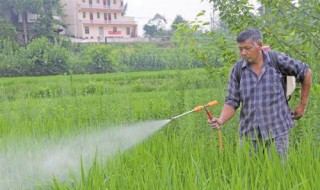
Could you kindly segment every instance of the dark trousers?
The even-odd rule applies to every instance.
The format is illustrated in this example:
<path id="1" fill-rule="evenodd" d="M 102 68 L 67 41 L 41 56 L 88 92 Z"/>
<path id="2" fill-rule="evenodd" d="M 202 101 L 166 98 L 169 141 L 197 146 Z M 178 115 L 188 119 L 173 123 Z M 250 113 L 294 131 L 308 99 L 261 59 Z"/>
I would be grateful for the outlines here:
<path id="1" fill-rule="evenodd" d="M 256 153 L 262 149 L 263 152 L 267 150 L 269 152 L 271 148 L 271 145 L 275 145 L 275 148 L 278 154 L 283 157 L 286 157 L 288 152 L 289 142 L 289 137 L 288 133 L 285 134 L 268 140 L 264 140 L 263 138 L 258 138 L 258 140 L 248 140 L 247 138 L 247 141 L 252 143 L 253 148 Z M 244 140 L 242 139 L 240 139 L 241 146 L 243 146 Z"/>

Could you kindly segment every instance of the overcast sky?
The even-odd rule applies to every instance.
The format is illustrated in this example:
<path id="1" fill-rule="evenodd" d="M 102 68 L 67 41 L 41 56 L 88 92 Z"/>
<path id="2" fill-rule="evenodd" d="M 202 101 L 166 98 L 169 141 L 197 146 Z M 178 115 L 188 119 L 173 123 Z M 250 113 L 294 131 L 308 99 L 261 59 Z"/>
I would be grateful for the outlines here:
<path id="1" fill-rule="evenodd" d="M 163 16 L 167 19 L 168 25 L 172 25 L 171 24 L 177 15 L 181 15 L 185 20 L 192 21 L 201 10 L 206 10 L 207 14 L 202 18 L 205 19 L 210 20 L 210 11 L 212 10 L 210 5 L 207 1 L 201 2 L 201 0 L 124 0 L 125 3 L 128 3 L 128 6 L 126 16 L 133 16 L 138 23 L 139 27 L 138 32 L 141 37 L 143 30 L 143 25 L 144 25 L 158 13 Z"/>

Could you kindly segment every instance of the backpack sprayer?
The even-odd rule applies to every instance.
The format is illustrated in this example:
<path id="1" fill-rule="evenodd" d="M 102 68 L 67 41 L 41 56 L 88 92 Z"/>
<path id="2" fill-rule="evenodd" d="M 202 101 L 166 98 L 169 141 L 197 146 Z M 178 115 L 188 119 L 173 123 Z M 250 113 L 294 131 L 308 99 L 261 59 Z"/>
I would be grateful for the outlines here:
<path id="1" fill-rule="evenodd" d="M 210 120 L 213 120 L 214 118 L 210 111 L 206 108 L 209 107 L 214 106 L 218 104 L 219 103 L 215 100 L 205 105 L 198 106 L 194 108 L 194 109 L 181 114 L 170 119 L 170 121 L 176 120 L 177 119 L 181 117 L 194 112 L 198 112 L 204 109 L 205 110 L 207 115 Z M 220 131 L 218 128 L 217 132 L 218 130 L 218 135 L 220 146 L 220 153 L 222 150 L 223 145 L 222 136 Z"/>

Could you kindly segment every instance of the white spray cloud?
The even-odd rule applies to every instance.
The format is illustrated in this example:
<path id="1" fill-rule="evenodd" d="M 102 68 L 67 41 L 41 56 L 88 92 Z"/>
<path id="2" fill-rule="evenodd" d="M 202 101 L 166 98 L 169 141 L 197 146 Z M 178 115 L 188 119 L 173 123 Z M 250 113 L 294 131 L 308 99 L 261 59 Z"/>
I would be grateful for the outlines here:
<path id="1" fill-rule="evenodd" d="M 70 172 L 79 178 L 80 172 L 80 163 L 81 158 L 84 165 L 85 169 L 89 168 L 96 155 L 100 158 L 105 159 L 129 148 L 147 138 L 167 124 L 171 120 L 163 120 L 159 121 L 153 121 L 138 123 L 124 127 L 111 127 L 88 134 L 82 134 L 72 138 L 62 140 L 53 144 L 42 145 L 40 149 L 38 144 L 36 148 L 31 145 L 25 145 L 24 142 L 16 142 L 20 145 L 15 144 L 11 149 L 9 148 L 5 151 L 0 151 L 0 189 L 12 190 L 21 189 L 32 189 L 37 184 L 45 184 L 51 181 L 53 176 L 54 177 L 59 180 L 64 180 Z"/>

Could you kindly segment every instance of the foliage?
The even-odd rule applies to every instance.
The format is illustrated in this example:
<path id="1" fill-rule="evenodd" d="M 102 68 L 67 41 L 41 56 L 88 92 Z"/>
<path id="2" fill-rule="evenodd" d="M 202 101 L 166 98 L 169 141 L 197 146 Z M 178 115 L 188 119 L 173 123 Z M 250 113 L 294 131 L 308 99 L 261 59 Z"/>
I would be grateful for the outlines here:
<path id="1" fill-rule="evenodd" d="M 0 39 L 9 39 L 13 41 L 16 38 L 17 32 L 15 28 L 12 24 L 7 22 L 1 18 L 0 19 Z"/>
<path id="2" fill-rule="evenodd" d="M 30 34 L 28 33 L 27 16 L 28 13 L 34 13 L 35 11 L 40 9 L 39 4 L 39 0 L 31 0 L 33 1 L 25 0 L 13 0 L 8 2 L 10 8 L 11 6 L 12 10 L 11 14 L 16 14 L 16 16 L 21 16 L 23 32 L 24 42 L 25 45 L 30 39 L 28 39 L 28 37 Z"/>
<path id="3" fill-rule="evenodd" d="M 203 22 L 201 18 L 205 12 L 200 12 L 195 20 L 189 23 L 192 27 L 187 27 L 184 25 L 180 25 L 175 35 L 177 44 L 188 45 L 193 48 L 192 53 L 199 59 L 203 60 L 208 63 L 213 61 L 217 62 L 210 67 L 224 66 L 229 67 L 239 58 L 235 50 L 235 36 L 241 31 L 247 28 L 258 28 L 262 30 L 264 37 L 264 43 L 270 45 L 273 49 L 285 52 L 286 54 L 309 64 L 313 68 L 318 68 L 317 63 L 313 62 L 320 59 L 320 40 L 320 33 L 316 26 L 320 25 L 320 5 L 317 0 L 310 0 L 302 1 L 295 5 L 293 1 L 273 1 L 263 0 L 257 1 L 263 5 L 259 12 L 248 0 L 210 0 L 219 14 L 221 21 L 227 28 L 227 30 L 221 28 L 208 31 L 206 30 L 208 23 Z M 314 80 L 319 81 L 319 75 L 316 75 Z M 199 43 L 199 38 L 202 39 L 202 43 Z"/>
<path id="4" fill-rule="evenodd" d="M 179 47 L 175 47 L 171 45 L 164 46 L 157 44 L 140 43 L 127 45 L 123 44 L 74 44 L 62 37 L 59 44 L 52 43 L 47 39 L 43 37 L 34 40 L 25 47 L 20 47 L 11 41 L 5 40 L 0 41 L 0 67 L 1 69 L 0 76 L 19 76 L 42 75 L 50 75 L 70 73 L 77 74 L 92 73 L 101 73 L 122 72 L 175 69 L 187 69 L 203 67 L 205 63 L 200 60 L 196 60 L 189 52 L 189 48 Z"/>
<path id="5" fill-rule="evenodd" d="M 157 13 L 158 14 L 155 14 L 153 18 L 149 20 L 148 24 L 153 25 L 157 27 L 157 31 L 158 30 L 164 29 L 166 24 L 167 24 L 167 21 L 165 17 Z"/>
<path id="6" fill-rule="evenodd" d="M 52 75 L 59 74 L 63 73 L 67 71 L 67 54 L 66 50 L 57 45 L 50 43 L 47 38 L 44 37 L 33 40 L 26 48 L 22 48 L 19 53 L 25 58 L 19 61 L 20 65 L 25 69 L 25 75 L 31 75 L 35 76 L 44 75 Z"/>
<path id="7" fill-rule="evenodd" d="M 171 25 L 171 31 L 173 31 L 173 32 L 177 29 L 177 25 L 185 23 L 187 23 L 187 22 L 181 15 L 177 15 Z"/>
<path id="8" fill-rule="evenodd" d="M 0 9 L 5 10 L 6 14 L 11 16 L 7 20 L 8 22 L 12 22 L 12 24 L 16 24 L 18 16 L 21 16 L 22 24 L 22 32 L 21 36 L 24 36 L 23 42 L 24 46 L 36 36 L 45 36 L 52 41 L 56 39 L 58 34 L 55 27 L 57 27 L 64 24 L 60 21 L 56 20 L 53 15 L 63 18 L 62 8 L 59 0 L 15 0 L 7 1 L 9 0 L 4 0 L 0 2 Z M 39 20 L 36 21 L 35 25 L 27 25 L 27 14 L 29 13 L 35 14 L 39 16 Z"/>
<path id="9" fill-rule="evenodd" d="M 235 44 L 232 38 L 233 38 L 228 31 L 206 31 L 205 29 L 208 25 L 208 23 L 201 20 L 201 18 L 204 14 L 204 12 L 200 12 L 196 20 L 189 23 L 179 24 L 174 36 L 174 41 L 177 45 L 182 46 L 186 46 L 190 49 L 192 54 L 196 59 L 200 60 L 205 63 L 208 72 L 213 75 L 217 75 L 224 78 L 226 77 L 226 72 L 220 72 L 219 69 L 226 70 L 232 66 L 238 57 L 235 50 Z M 222 68 L 226 66 L 226 69 Z"/>
<path id="10" fill-rule="evenodd" d="M 149 20 L 147 24 L 143 25 L 145 26 L 143 27 L 145 36 L 150 37 L 161 37 L 166 36 L 168 35 L 168 31 L 165 28 L 166 23 L 167 25 L 167 21 L 165 17 L 157 13 L 153 18 Z"/>
<path id="11" fill-rule="evenodd" d="M 87 69 L 88 73 L 105 73 L 116 72 L 118 68 L 118 64 L 112 54 L 112 47 L 104 45 L 90 45 L 86 47 L 81 55 L 81 59 L 85 62 L 88 67 Z"/>
<path id="12" fill-rule="evenodd" d="M 156 70 L 179 69 L 185 69 L 198 68 L 203 66 L 203 62 L 196 59 L 187 52 L 190 51 L 186 48 L 168 47 L 158 47 L 153 44 L 138 44 L 134 46 L 129 46 L 122 48 L 119 52 L 119 60 L 122 66 L 124 66 L 125 71 L 139 71 Z"/>
<path id="13" fill-rule="evenodd" d="M 0 39 L 0 55 L 3 54 L 1 55 L 8 56 L 13 56 L 14 52 L 18 50 L 20 47 L 15 41 L 8 39 Z"/>
<path id="14" fill-rule="evenodd" d="M 63 21 L 62 23 L 61 19 L 54 18 L 58 16 L 62 17 L 63 13 L 61 5 L 59 0 L 51 0 L 49 1 L 42 2 L 45 3 L 40 7 L 42 7 L 41 11 L 38 12 L 39 16 L 39 17 L 36 21 L 35 25 L 33 27 L 34 32 L 35 30 L 36 36 L 37 37 L 44 36 L 50 40 L 51 42 L 55 42 L 57 40 L 58 36 L 62 29 L 60 27 L 64 26 Z"/>
<path id="15" fill-rule="evenodd" d="M 121 15 L 124 16 L 125 16 L 127 11 L 128 5 L 128 3 L 125 3 L 123 6 L 123 10 L 121 11 Z M 123 4 L 123 1 L 122 2 Z"/>
<path id="16" fill-rule="evenodd" d="M 215 3 L 219 10 L 220 16 L 221 19 L 228 24 L 229 29 L 235 34 L 246 28 L 260 28 L 264 35 L 266 43 L 277 49 L 291 54 L 300 59 L 307 60 L 307 58 L 310 54 L 309 50 L 311 46 L 314 46 L 317 50 L 320 50 L 319 44 L 320 34 L 318 28 L 314 26 L 320 25 L 319 3 L 315 0 L 299 1 L 299 4 L 289 1 L 271 1 L 263 0 L 259 1 L 263 6 L 258 16 L 255 12 L 253 5 L 246 1 L 239 0 L 235 1 L 223 0 L 223 1 L 211 0 L 209 1 Z M 320 57 L 319 51 L 315 56 Z"/>
<path id="17" fill-rule="evenodd" d="M 146 24 L 143 28 L 145 36 L 149 37 L 153 37 L 158 35 L 159 31 L 158 31 L 156 26 L 155 25 L 151 25 Z"/>
<path id="18" fill-rule="evenodd" d="M 176 30 L 178 24 L 184 23 L 188 23 L 187 22 L 181 15 L 177 15 L 173 22 L 171 24 L 171 29 L 166 29 L 167 19 L 163 16 L 157 13 L 153 18 L 148 21 L 148 23 L 143 26 L 144 33 L 146 37 L 152 37 L 156 38 L 163 37 L 170 38 L 175 30 Z"/>
<path id="19" fill-rule="evenodd" d="M 17 56 L 17 52 L 19 51 L 20 46 L 13 40 L 4 39 L 0 39 L 0 76 L 20 76 L 20 71 L 17 69 L 16 68 L 19 61 L 19 56 Z"/>

